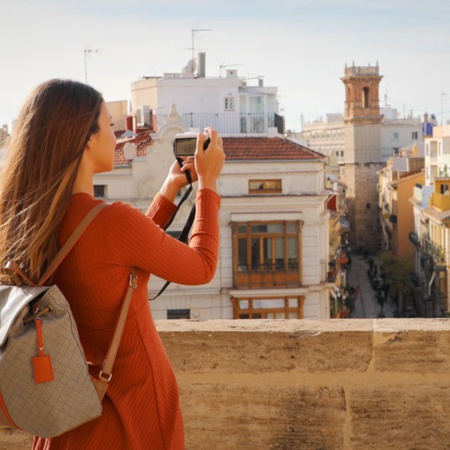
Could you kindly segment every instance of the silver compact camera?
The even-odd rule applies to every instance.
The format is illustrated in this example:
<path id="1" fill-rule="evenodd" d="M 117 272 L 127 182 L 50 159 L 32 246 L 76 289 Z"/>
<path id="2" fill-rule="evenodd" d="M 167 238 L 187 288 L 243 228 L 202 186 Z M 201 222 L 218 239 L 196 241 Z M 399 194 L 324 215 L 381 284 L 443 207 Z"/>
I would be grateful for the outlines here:
<path id="1" fill-rule="evenodd" d="M 173 149 L 175 157 L 193 157 L 196 151 L 197 137 L 198 133 L 194 132 L 185 132 L 176 134 L 173 144 Z M 204 143 L 203 149 L 206 150 L 210 142 L 209 136 L 206 134 L 207 138 Z"/>

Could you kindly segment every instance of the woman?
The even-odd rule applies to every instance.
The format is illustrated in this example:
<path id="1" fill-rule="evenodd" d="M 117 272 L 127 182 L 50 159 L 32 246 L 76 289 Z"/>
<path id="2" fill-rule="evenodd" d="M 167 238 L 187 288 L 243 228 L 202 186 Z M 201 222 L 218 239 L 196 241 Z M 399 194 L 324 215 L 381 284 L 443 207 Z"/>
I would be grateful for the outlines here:
<path id="1" fill-rule="evenodd" d="M 185 161 L 182 168 L 175 161 L 162 187 L 145 215 L 130 206 L 117 202 L 104 208 L 57 270 L 54 280 L 71 304 L 87 359 L 92 362 L 91 374 L 97 377 L 111 339 L 131 267 L 137 267 L 138 287 L 135 291 L 107 393 L 103 401 L 103 413 L 100 418 L 55 438 L 47 439 L 35 437 L 34 450 L 77 449 L 135 450 L 184 449 L 184 431 L 175 376 L 156 330 L 148 303 L 147 286 L 150 274 L 181 284 L 199 284 L 209 282 L 215 273 L 219 242 L 218 211 L 220 199 L 216 191 L 217 181 L 224 163 L 222 140 L 215 130 L 209 129 L 210 141 L 207 151 L 199 151 L 205 140 L 203 133 L 199 134 L 194 160 Z M 110 125 L 111 117 L 101 95 L 91 87 L 74 81 L 52 80 L 39 86 L 33 91 L 22 109 L 9 145 L 8 156 L 0 192 L 0 268 L 10 259 L 20 264 L 33 281 L 37 281 L 60 247 L 91 208 L 102 200 L 93 198 L 93 177 L 95 173 L 113 170 L 116 139 Z M 187 169 L 198 183 L 197 210 L 190 242 L 186 245 L 172 238 L 162 230 L 175 210 L 174 200 L 178 191 L 187 184 L 185 173 Z"/>

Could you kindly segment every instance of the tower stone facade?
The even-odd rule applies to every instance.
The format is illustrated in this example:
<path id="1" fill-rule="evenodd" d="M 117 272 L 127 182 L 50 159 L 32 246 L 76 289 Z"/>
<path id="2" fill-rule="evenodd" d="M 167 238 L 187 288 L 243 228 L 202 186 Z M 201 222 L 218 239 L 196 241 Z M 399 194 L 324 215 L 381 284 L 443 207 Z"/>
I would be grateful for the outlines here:
<path id="1" fill-rule="evenodd" d="M 359 67 L 354 66 L 345 68 L 345 75 L 342 79 L 345 86 L 345 108 L 344 119 L 345 141 L 344 164 L 341 165 L 341 179 L 347 186 L 346 194 L 347 204 L 347 215 L 351 225 L 350 242 L 355 250 L 360 249 L 376 252 L 379 248 L 378 239 L 379 234 L 378 217 L 378 210 L 377 173 L 383 166 L 381 154 L 381 125 L 382 117 L 380 113 L 379 98 L 379 84 L 382 78 L 379 74 L 378 66 Z"/>

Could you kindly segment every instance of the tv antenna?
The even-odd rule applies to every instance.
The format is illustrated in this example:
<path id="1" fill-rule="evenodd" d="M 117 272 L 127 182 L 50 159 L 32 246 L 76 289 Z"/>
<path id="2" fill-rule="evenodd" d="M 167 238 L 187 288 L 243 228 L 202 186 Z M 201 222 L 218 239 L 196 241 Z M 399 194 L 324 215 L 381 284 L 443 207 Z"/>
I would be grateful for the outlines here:
<path id="1" fill-rule="evenodd" d="M 195 47 L 194 43 L 195 37 L 195 33 L 200 32 L 207 31 L 211 31 L 211 29 L 191 29 L 191 33 L 192 47 L 189 49 L 187 50 L 192 50 L 192 60 L 195 60 Z"/>
<path id="2" fill-rule="evenodd" d="M 99 49 L 95 49 L 85 48 L 84 51 L 84 55 L 85 81 L 86 85 L 88 81 L 87 78 L 87 54 L 90 53 L 98 53 L 99 51 Z"/>
<path id="3" fill-rule="evenodd" d="M 220 78 L 222 75 L 222 69 L 228 67 L 242 66 L 242 64 L 229 64 L 225 65 L 223 64 L 219 66 L 220 74 Z"/>

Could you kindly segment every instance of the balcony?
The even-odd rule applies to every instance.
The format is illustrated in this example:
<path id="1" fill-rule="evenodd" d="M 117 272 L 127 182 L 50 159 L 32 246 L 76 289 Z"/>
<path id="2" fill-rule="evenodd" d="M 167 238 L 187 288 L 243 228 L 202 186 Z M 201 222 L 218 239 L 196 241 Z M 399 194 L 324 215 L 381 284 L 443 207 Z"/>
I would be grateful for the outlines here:
<path id="1" fill-rule="evenodd" d="M 353 320 L 277 320 L 157 321 L 157 327 L 178 379 L 185 426 L 186 448 L 195 450 L 288 449 L 378 450 L 383 449 L 446 449 L 450 440 L 448 422 L 450 399 L 449 358 L 450 321 L 446 319 L 393 319 Z M 0 433 L 0 448 L 31 449 L 31 436 L 3 429 Z"/>
<path id="2" fill-rule="evenodd" d="M 424 245 L 423 249 L 425 253 L 426 253 L 432 257 L 435 263 L 439 264 L 445 261 L 445 255 L 444 248 L 434 243 L 430 240 L 427 237 L 424 241 Z"/>
<path id="3" fill-rule="evenodd" d="M 412 244 L 417 247 L 420 247 L 420 241 L 418 235 L 414 232 L 409 232 L 409 239 Z"/>
<path id="4" fill-rule="evenodd" d="M 298 261 L 295 259 L 286 263 L 282 261 L 274 263 L 267 262 L 259 265 L 255 264 L 251 267 L 244 265 L 239 265 L 237 273 L 235 274 L 234 287 L 238 289 L 280 288 L 283 287 L 296 287 L 300 286 Z"/>
<path id="5" fill-rule="evenodd" d="M 450 195 L 447 195 L 436 192 L 432 194 L 430 201 L 430 206 L 434 206 L 442 211 L 446 211 L 450 210 Z"/>
<path id="6" fill-rule="evenodd" d="M 184 125 L 188 128 L 197 128 L 203 130 L 208 125 L 222 133 L 228 133 L 233 134 L 238 133 L 249 134 L 268 133 L 268 129 L 275 127 L 280 134 L 284 134 L 285 130 L 284 123 L 284 118 L 275 113 L 269 114 L 260 114 L 250 113 L 246 114 L 229 112 L 227 113 L 199 113 L 179 114 Z M 158 124 L 161 120 L 158 115 Z"/>

